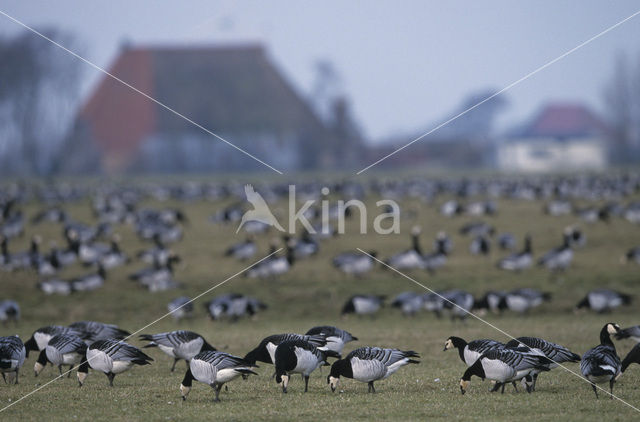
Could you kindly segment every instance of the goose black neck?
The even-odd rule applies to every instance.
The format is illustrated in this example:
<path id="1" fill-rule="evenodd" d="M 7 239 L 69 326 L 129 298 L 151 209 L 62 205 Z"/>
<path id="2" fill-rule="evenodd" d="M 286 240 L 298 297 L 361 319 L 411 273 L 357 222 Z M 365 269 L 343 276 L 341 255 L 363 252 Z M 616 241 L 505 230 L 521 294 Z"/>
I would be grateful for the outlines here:
<path id="1" fill-rule="evenodd" d="M 334 362 L 331 367 L 330 376 L 336 378 L 343 376 L 347 378 L 353 378 L 353 374 L 351 366 L 347 359 L 341 359 Z"/>
<path id="2" fill-rule="evenodd" d="M 468 343 L 463 339 L 459 337 L 450 337 L 450 341 L 451 340 L 454 347 L 458 350 L 460 357 L 463 361 L 465 361 L 464 356 L 464 349 L 467 345 Z"/>
<path id="3" fill-rule="evenodd" d="M 192 381 L 194 378 L 190 368 L 186 371 L 186 372 L 181 384 L 186 387 L 191 387 L 192 385 Z"/>
<path id="4" fill-rule="evenodd" d="M 43 349 L 40 353 L 38 357 L 37 362 L 38 363 L 44 366 L 45 366 L 47 362 L 46 349 Z"/>
<path id="5" fill-rule="evenodd" d="M 419 235 L 417 234 L 412 234 L 412 247 L 414 251 L 420 255 L 422 255 L 422 251 L 420 246 L 419 243 Z"/>
<path id="6" fill-rule="evenodd" d="M 470 381 L 471 377 L 475 375 L 483 379 L 486 377 L 480 358 L 478 358 L 475 363 L 468 368 L 465 372 L 462 377 L 462 380 L 466 381 Z"/>
<path id="7" fill-rule="evenodd" d="M 608 345 L 614 347 L 615 347 L 614 344 L 611 339 L 608 330 L 609 323 L 602 328 L 602 329 L 600 333 L 600 341 L 602 345 Z"/>

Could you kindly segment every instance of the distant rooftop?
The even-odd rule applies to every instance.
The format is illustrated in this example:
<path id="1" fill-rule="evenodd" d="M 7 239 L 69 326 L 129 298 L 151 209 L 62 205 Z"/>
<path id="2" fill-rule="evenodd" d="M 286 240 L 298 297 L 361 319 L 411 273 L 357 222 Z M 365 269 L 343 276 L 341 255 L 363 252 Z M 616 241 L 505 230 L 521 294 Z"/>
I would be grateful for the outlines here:
<path id="1" fill-rule="evenodd" d="M 578 137 L 582 137 L 597 136 L 605 134 L 608 130 L 606 124 L 594 113 L 587 107 L 581 104 L 559 103 L 553 103 L 544 107 L 531 121 L 513 135 L 520 137 L 550 137 L 560 139 Z"/>

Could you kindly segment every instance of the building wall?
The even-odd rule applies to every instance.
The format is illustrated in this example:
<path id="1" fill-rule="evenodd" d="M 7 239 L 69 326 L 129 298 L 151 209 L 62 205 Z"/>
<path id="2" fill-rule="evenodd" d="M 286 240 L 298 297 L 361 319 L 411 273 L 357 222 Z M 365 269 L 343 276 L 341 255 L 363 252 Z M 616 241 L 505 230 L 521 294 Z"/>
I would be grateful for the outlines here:
<path id="1" fill-rule="evenodd" d="M 579 170 L 598 170 L 607 167 L 607 153 L 603 142 L 597 138 L 584 138 L 568 139 L 560 141 L 550 138 L 538 138 L 534 139 L 526 138 L 527 139 L 513 140 L 498 147 L 498 164 L 501 170 L 510 171 L 535 172 L 549 172 Z"/>

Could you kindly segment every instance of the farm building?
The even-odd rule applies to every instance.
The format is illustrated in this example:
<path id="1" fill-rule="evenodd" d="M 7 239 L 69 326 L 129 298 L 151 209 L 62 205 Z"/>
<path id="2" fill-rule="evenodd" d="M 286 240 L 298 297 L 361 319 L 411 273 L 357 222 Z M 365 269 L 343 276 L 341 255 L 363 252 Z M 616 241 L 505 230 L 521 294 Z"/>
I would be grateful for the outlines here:
<path id="1" fill-rule="evenodd" d="M 317 117 L 308 103 L 291 87 L 260 45 L 180 48 L 153 47 L 149 48 L 124 48 L 109 70 L 112 74 L 188 118 L 280 170 L 317 167 L 318 163 L 339 165 L 340 157 L 326 157 L 334 153 L 336 144 L 340 145 L 344 157 L 348 157 L 351 144 L 338 137 Z M 67 161 L 67 171 L 83 172 L 97 169 L 109 173 L 124 171 L 159 172 L 265 169 L 260 164 L 184 119 L 113 79 L 105 76 L 79 112 L 69 142 L 70 156 Z"/>
<path id="2" fill-rule="evenodd" d="M 524 128 L 513 133 L 497 147 L 497 163 L 500 169 L 508 171 L 539 172 L 575 170 L 601 169 L 607 167 L 607 127 L 596 115 L 583 105 L 567 104 L 552 104 L 543 108 L 541 112 L 528 124 Z"/>

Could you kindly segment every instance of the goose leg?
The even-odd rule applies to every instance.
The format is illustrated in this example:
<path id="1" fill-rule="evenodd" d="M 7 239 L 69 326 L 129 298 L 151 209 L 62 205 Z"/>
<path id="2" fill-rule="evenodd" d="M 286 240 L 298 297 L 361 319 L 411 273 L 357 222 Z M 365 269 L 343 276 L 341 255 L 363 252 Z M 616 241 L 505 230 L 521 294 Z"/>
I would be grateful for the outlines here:
<path id="1" fill-rule="evenodd" d="M 214 402 L 218 402 L 220 401 L 219 396 L 223 384 L 214 384 L 215 396 Z"/>
<path id="2" fill-rule="evenodd" d="M 499 391 L 497 390 L 501 387 L 502 383 L 496 382 L 490 390 L 490 392 L 494 392 Z"/>
<path id="3" fill-rule="evenodd" d="M 175 368 L 176 365 L 179 360 L 178 358 L 174 358 L 173 364 L 171 368 L 170 372 L 174 372 Z"/>
<path id="4" fill-rule="evenodd" d="M 58 367 L 60 376 L 64 375 L 63 374 L 62 368 L 62 364 L 58 365 Z"/>
<path id="5" fill-rule="evenodd" d="M 67 378 L 70 378 L 72 369 L 73 369 L 74 365 L 70 365 L 69 368 L 68 372 L 67 373 Z"/>
<path id="6" fill-rule="evenodd" d="M 306 393 L 308 390 L 309 375 L 305 375 L 307 376 L 304 376 L 305 385 L 305 389 L 304 392 Z"/>
<path id="7" fill-rule="evenodd" d="M 514 381 L 512 381 L 512 384 L 516 393 L 519 392 L 517 387 L 517 383 Z"/>
<path id="8" fill-rule="evenodd" d="M 531 391 L 535 391 L 537 380 L 539 374 L 534 374 L 533 377 L 533 381 L 531 389 Z"/>
<path id="9" fill-rule="evenodd" d="M 7 383 L 6 377 L 4 372 L 2 372 L 2 377 L 5 383 L 6 385 Z"/>
<path id="10" fill-rule="evenodd" d="M 18 385 L 19 372 L 19 368 L 17 368 L 15 372 L 15 380 L 14 384 Z"/>
<path id="11" fill-rule="evenodd" d="M 596 399 L 600 398 L 598 396 L 598 394 L 597 389 L 594 383 L 591 383 L 591 385 L 596 396 Z"/>
<path id="12" fill-rule="evenodd" d="M 110 372 L 105 375 L 108 377 L 110 386 L 113 387 L 113 381 L 116 375 Z"/>
<path id="13" fill-rule="evenodd" d="M 502 394 L 504 394 L 505 385 L 507 384 L 503 383 L 502 382 L 501 393 Z"/>
<path id="14" fill-rule="evenodd" d="M 613 391 L 613 387 L 615 382 L 615 378 L 612 378 L 610 381 L 610 395 L 611 393 L 610 399 L 613 400 L 614 398 Z"/>
<path id="15" fill-rule="evenodd" d="M 371 393 L 375 393 L 376 391 L 375 392 L 374 382 L 372 381 L 371 380 L 368 384 L 368 392 Z"/>

